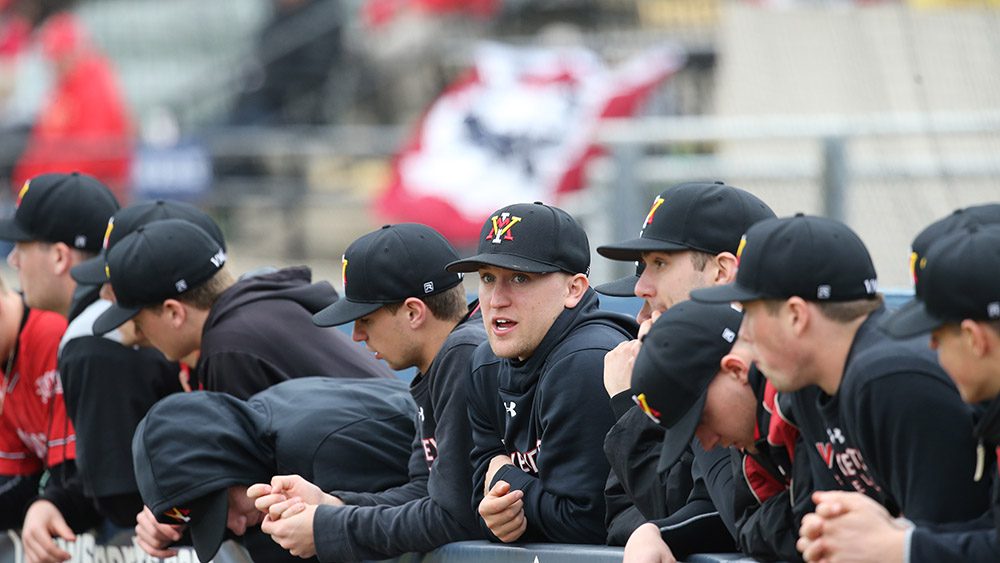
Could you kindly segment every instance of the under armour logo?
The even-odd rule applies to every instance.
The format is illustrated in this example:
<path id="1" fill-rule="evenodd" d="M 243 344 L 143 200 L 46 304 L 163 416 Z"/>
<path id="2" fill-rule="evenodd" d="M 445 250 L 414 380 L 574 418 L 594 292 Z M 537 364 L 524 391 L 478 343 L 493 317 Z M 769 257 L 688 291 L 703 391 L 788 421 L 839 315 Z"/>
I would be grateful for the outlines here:
<path id="1" fill-rule="evenodd" d="M 418 409 L 418 416 L 420 421 L 423 422 L 425 421 L 424 409 L 420 406 Z"/>
<path id="2" fill-rule="evenodd" d="M 988 318 L 993 319 L 1000 318 L 1000 302 L 992 302 L 987 305 L 987 312 Z"/>
<path id="3" fill-rule="evenodd" d="M 77 235 L 74 240 L 74 246 L 77 248 L 82 248 L 86 247 L 87 241 L 87 237 L 84 235 Z"/>
<path id="4" fill-rule="evenodd" d="M 827 429 L 828 435 L 832 443 L 837 444 L 837 443 L 841 444 L 845 443 L 846 440 L 842 433 L 841 428 L 834 428 L 832 429 Z"/>
<path id="5" fill-rule="evenodd" d="M 817 299 L 829 299 L 831 296 L 831 285 L 821 285 L 817 287 Z"/>
<path id="6" fill-rule="evenodd" d="M 177 293 L 181 293 L 187 290 L 188 289 L 188 285 L 186 281 L 187 280 L 182 279 L 175 282 L 175 286 Z"/>
<path id="7" fill-rule="evenodd" d="M 428 281 L 423 284 L 423 289 L 425 294 L 434 292 L 434 285 L 433 281 Z"/>
<path id="8" fill-rule="evenodd" d="M 512 401 L 508 403 L 504 401 L 504 407 L 508 414 L 512 418 L 516 416 L 516 409 L 515 411 L 516 403 Z"/>

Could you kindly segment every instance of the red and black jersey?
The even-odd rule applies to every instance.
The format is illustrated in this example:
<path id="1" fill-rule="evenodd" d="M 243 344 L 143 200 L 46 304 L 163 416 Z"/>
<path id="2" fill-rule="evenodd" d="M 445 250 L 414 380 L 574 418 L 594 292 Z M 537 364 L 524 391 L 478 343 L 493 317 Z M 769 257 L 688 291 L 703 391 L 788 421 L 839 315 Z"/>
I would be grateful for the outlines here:
<path id="1" fill-rule="evenodd" d="M 53 312 L 32 310 L 24 307 L 26 318 L 20 330 L 12 364 L 5 374 L 2 389 L 2 412 L 0 426 L 0 475 L 22 475 L 37 472 L 44 466 L 50 467 L 75 458 L 75 432 L 66 414 L 62 386 L 57 368 L 57 355 L 59 343 L 67 324 L 65 318 Z"/>

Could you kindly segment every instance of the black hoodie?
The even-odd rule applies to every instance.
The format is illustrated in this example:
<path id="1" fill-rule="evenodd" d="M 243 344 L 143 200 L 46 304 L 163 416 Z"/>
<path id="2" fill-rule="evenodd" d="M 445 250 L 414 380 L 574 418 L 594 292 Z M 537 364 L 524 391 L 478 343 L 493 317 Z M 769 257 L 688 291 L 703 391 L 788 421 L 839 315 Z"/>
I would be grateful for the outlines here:
<path id="1" fill-rule="evenodd" d="M 374 494 L 337 491 L 331 492 L 351 507 L 320 506 L 315 513 L 314 528 L 317 556 L 322 561 L 352 561 L 390 558 L 409 552 L 428 552 L 446 543 L 482 538 L 470 505 L 472 470 L 468 460 L 471 447 L 466 388 L 473 352 L 486 338 L 481 314 L 475 311 L 453 329 L 425 373 L 417 374 L 409 387 L 418 407 L 418 434 L 411 460 L 411 482 L 392 490 Z M 475 302 L 470 309 L 477 311 L 479 306 Z"/>
<path id="2" fill-rule="evenodd" d="M 223 393 L 201 392 L 171 395 L 153 407 L 137 428 L 132 447 L 138 485 L 146 505 L 157 515 L 230 486 L 267 482 L 276 474 L 297 474 L 327 491 L 338 486 L 360 491 L 378 491 L 407 482 L 407 467 L 414 431 L 415 406 L 404 383 L 398 380 L 308 377 L 276 385 L 244 401 Z M 257 528 L 248 531 L 244 540 L 255 561 L 298 560 L 278 547 Z"/>
<path id="3" fill-rule="evenodd" d="M 603 489 L 610 470 L 602 448 L 604 436 L 615 421 L 603 383 L 604 356 L 618 344 L 634 338 L 638 327 L 631 317 L 600 310 L 597 294 L 589 288 L 576 307 L 561 312 L 531 357 L 523 362 L 496 357 L 487 342 L 480 345 L 474 356 L 469 395 L 469 413 L 473 434 L 473 506 L 476 510 L 484 495 L 484 480 L 490 461 L 497 455 L 508 455 L 514 464 L 499 469 L 490 487 L 500 480 L 508 482 L 513 490 L 522 490 L 527 529 L 519 540 L 567 543 L 605 543 Z M 496 540 L 479 517 L 480 524 L 490 540 Z"/>
<path id="4" fill-rule="evenodd" d="M 328 282 L 311 283 L 311 271 L 306 267 L 295 267 L 241 280 L 221 294 L 211 309 L 204 324 L 200 356 L 196 372 L 205 390 L 225 392 L 243 399 L 274 384 L 297 377 L 334 373 L 353 378 L 394 377 L 393 373 L 337 329 L 316 327 L 312 321 L 312 315 L 338 299 L 337 293 Z"/>
<path id="5" fill-rule="evenodd" d="M 909 551 L 906 555 L 909 563 L 988 561 L 1000 561 L 1000 476 L 992 461 L 1000 461 L 1000 397 L 995 397 L 976 426 L 975 435 L 979 442 L 978 450 L 981 461 L 976 477 L 980 479 L 992 480 L 993 490 L 993 503 L 991 509 L 980 518 L 957 525 L 943 525 L 914 528 L 909 544 Z"/>

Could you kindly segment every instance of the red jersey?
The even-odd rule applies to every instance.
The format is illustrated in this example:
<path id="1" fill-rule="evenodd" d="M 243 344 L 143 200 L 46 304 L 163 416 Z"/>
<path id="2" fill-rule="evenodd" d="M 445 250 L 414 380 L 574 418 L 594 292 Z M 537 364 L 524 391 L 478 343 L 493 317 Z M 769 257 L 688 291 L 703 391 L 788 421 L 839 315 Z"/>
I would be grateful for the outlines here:
<path id="1" fill-rule="evenodd" d="M 75 458 L 75 431 L 66 414 L 61 381 L 57 367 L 57 357 L 59 342 L 68 325 L 66 319 L 57 313 L 27 309 L 28 317 L 18 336 L 16 357 L 0 388 L 0 474 L 19 475 L 34 473 L 44 466 L 50 467 Z"/>

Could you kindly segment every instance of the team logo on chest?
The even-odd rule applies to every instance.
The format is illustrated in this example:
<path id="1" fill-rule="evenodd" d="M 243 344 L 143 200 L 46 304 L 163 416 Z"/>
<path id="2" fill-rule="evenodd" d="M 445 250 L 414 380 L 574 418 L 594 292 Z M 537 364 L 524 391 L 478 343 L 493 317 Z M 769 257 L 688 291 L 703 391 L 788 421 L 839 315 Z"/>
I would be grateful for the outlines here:
<path id="1" fill-rule="evenodd" d="M 505 240 L 513 241 L 514 239 L 511 230 L 513 226 L 522 220 L 520 217 L 512 216 L 508 211 L 496 216 L 491 217 L 491 224 L 492 228 L 486 238 L 494 244 L 499 244 Z"/>

